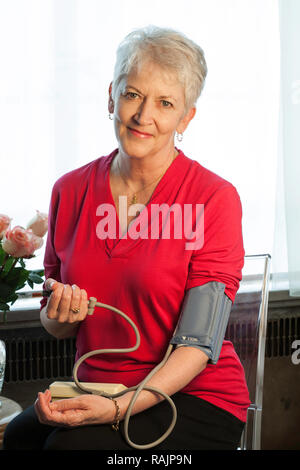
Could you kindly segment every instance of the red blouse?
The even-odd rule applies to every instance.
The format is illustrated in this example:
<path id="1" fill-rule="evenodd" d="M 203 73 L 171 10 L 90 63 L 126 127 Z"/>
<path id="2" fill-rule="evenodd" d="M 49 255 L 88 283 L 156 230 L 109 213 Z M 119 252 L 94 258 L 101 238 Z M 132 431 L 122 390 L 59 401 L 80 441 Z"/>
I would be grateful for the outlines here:
<path id="1" fill-rule="evenodd" d="M 124 237 L 119 236 L 119 223 L 109 183 L 109 171 L 111 162 L 116 154 L 116 149 L 112 154 L 98 159 L 61 177 L 54 185 L 49 212 L 49 229 L 44 263 L 46 278 L 51 277 L 63 283 L 75 284 L 87 290 L 88 296 L 122 310 L 137 324 L 141 337 L 141 345 L 137 351 L 124 354 L 105 354 L 92 357 L 81 365 L 78 372 L 78 379 L 88 382 L 122 383 L 127 386 L 137 385 L 163 357 L 175 329 L 186 290 L 214 280 L 226 284 L 225 292 L 233 302 L 241 277 L 244 255 L 241 226 L 241 204 L 236 190 L 231 184 L 187 157 L 181 151 L 160 181 L 146 207 L 134 221 Z M 249 398 L 243 369 L 231 343 L 224 341 L 217 365 L 208 364 L 204 371 L 194 378 L 182 391 L 204 399 L 245 421 Z M 108 310 L 97 307 L 93 315 L 86 318 L 81 324 L 77 336 L 77 358 L 90 350 L 110 348 L 127 348 L 136 343 L 133 329 L 119 316 Z M 165 225 L 166 219 L 158 219 L 151 210 L 163 204 L 181 209 L 192 208 L 192 227 L 196 228 L 196 205 L 205 207 L 201 218 L 204 229 L 204 237 L 187 250 L 187 236 L 182 226 L 182 236 L 175 235 L 175 218 L 170 217 L 170 237 Z M 42 299 L 41 306 L 45 305 L 47 299 Z"/>

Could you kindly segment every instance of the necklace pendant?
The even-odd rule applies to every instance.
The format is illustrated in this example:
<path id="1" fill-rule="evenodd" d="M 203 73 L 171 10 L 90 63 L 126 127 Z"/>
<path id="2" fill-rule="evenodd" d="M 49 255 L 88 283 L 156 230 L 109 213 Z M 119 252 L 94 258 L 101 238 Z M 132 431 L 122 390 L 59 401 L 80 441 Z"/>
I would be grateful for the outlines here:
<path id="1" fill-rule="evenodd" d="M 131 201 L 131 205 L 134 204 L 138 203 L 137 202 L 137 197 L 135 193 L 132 197 Z"/>

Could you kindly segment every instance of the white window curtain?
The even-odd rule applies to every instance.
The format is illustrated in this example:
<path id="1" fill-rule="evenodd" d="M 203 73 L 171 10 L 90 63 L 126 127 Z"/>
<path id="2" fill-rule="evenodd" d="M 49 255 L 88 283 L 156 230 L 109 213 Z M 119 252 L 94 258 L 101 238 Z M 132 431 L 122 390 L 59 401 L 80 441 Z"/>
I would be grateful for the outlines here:
<path id="1" fill-rule="evenodd" d="M 277 193 L 275 226 L 274 235 L 274 286 L 281 286 L 284 280 L 291 296 L 300 296 L 300 183 L 300 58 L 300 0 L 279 0 L 281 59 L 281 90 L 278 159 Z"/>
<path id="2" fill-rule="evenodd" d="M 187 155 L 232 182 L 237 188 L 243 204 L 243 228 L 246 254 L 270 253 L 274 257 L 274 228 L 279 216 L 276 208 L 278 160 L 279 103 L 280 91 L 280 45 L 278 0 L 188 0 L 184 2 L 177 0 L 152 1 L 136 0 L 112 0 L 107 4 L 100 0 L 0 0 L 0 155 L 1 159 L 0 212 L 13 217 L 13 224 L 25 225 L 36 209 L 47 213 L 51 189 L 55 180 L 64 173 L 110 152 L 117 146 L 107 108 L 108 87 L 112 77 L 116 48 L 125 35 L 132 29 L 149 24 L 172 27 L 185 33 L 201 45 L 205 52 L 208 66 L 207 82 L 199 101 L 197 114 L 186 133 L 180 146 Z M 42 265 L 43 249 L 33 262 L 38 268 Z M 286 266 L 274 263 L 277 270 L 287 270 Z"/>

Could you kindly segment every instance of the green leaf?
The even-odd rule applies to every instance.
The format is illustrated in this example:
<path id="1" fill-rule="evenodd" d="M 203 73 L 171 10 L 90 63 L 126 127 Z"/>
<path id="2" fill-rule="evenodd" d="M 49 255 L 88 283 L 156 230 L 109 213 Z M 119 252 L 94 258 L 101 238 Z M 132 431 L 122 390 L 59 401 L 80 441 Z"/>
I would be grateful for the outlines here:
<path id="1" fill-rule="evenodd" d="M 11 301 L 10 302 L 12 306 L 16 301 L 17 299 L 18 301 L 18 295 L 15 293 Z"/>
<path id="2" fill-rule="evenodd" d="M 44 282 L 44 279 L 39 275 L 35 272 L 33 271 L 32 270 L 29 274 L 28 279 L 30 279 L 33 283 L 40 284 Z"/>
<path id="3" fill-rule="evenodd" d="M 29 286 L 33 289 L 34 287 L 34 283 L 29 279 L 27 279 L 27 282 Z"/>
<path id="4" fill-rule="evenodd" d="M 10 310 L 10 309 L 9 305 L 4 302 L 0 301 L 0 311 L 4 311 L 5 312 Z"/>
<path id="5" fill-rule="evenodd" d="M 7 253 L 3 250 L 1 241 L 0 244 L 0 264 L 2 267 L 5 258 L 7 255 Z"/>
<path id="6" fill-rule="evenodd" d="M 0 301 L 9 302 L 9 300 L 12 296 L 15 290 L 13 288 L 2 281 L 0 281 Z"/>
<path id="7" fill-rule="evenodd" d="M 15 261 L 15 258 L 14 258 L 10 256 L 9 257 L 5 263 L 3 272 L 5 273 L 9 272 L 12 266 Z"/>
<path id="8" fill-rule="evenodd" d="M 30 271 L 42 277 L 45 274 L 43 269 L 36 269 L 38 270 L 34 270 Z"/>
<path id="9" fill-rule="evenodd" d="M 11 270 L 7 275 L 4 280 L 6 284 L 7 284 L 15 290 L 18 290 L 23 287 L 29 275 L 29 271 L 21 267 L 16 267 Z"/>

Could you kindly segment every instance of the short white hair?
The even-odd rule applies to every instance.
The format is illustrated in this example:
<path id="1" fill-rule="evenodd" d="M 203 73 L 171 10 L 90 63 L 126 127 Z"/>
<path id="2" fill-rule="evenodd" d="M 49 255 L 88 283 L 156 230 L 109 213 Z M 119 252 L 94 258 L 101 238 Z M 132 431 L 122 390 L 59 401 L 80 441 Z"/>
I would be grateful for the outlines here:
<path id="1" fill-rule="evenodd" d="M 181 33 L 171 29 L 151 26 L 135 30 L 128 34 L 118 47 L 112 86 L 112 98 L 115 100 L 119 91 L 120 86 L 132 71 L 137 69 L 149 60 L 157 64 L 168 72 L 175 72 L 184 90 L 186 111 L 195 105 L 203 89 L 207 73 L 207 67 L 203 51 L 201 47 Z"/>

